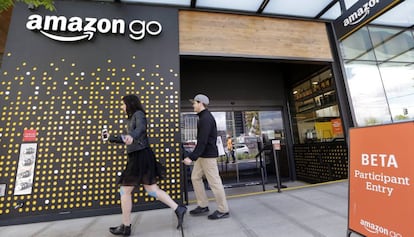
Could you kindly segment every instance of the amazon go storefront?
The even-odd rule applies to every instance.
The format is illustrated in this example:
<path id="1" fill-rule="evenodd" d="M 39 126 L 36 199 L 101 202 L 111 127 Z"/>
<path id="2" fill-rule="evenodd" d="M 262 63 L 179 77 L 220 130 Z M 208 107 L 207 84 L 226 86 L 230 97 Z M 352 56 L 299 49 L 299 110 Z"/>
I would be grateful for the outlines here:
<path id="1" fill-rule="evenodd" d="M 281 181 L 298 180 L 313 183 L 348 178 L 348 151 L 346 141 L 348 128 L 356 125 L 361 126 L 359 103 L 369 101 L 354 99 L 356 90 L 347 79 L 359 73 L 348 73 L 349 69 L 358 66 L 372 70 L 380 64 L 357 58 L 362 43 L 357 40 L 348 47 L 346 43 L 360 31 L 355 31 L 337 42 L 337 28 L 330 23 L 221 13 L 190 11 L 173 8 L 102 2 L 76 1 L 55 1 L 57 11 L 51 12 L 41 9 L 28 9 L 26 5 L 18 3 L 13 9 L 1 64 L 0 177 L 0 225 L 59 219 L 119 212 L 119 196 L 116 181 L 125 164 L 124 147 L 103 142 L 99 136 L 103 127 L 114 133 L 123 133 L 125 118 L 120 108 L 120 99 L 124 94 L 139 94 L 148 112 L 148 130 L 152 146 L 158 158 L 167 167 L 166 178 L 159 183 L 176 201 L 186 201 L 187 180 L 181 165 L 181 144 L 191 145 L 194 139 L 195 122 L 188 99 L 201 92 L 210 95 L 212 103 L 210 107 L 218 122 L 220 140 L 225 144 L 227 136 L 231 137 L 235 147 L 239 148 L 235 163 L 227 162 L 227 151 L 224 144 L 219 164 L 221 174 L 226 185 L 260 182 L 275 182 L 275 162 L 268 144 L 277 139 L 281 145 L 278 153 Z M 155 209 L 163 206 L 140 189 L 134 195 L 135 210 Z M 251 178 L 252 173 L 267 180 Z M 370 29 L 370 24 L 358 30 Z"/>

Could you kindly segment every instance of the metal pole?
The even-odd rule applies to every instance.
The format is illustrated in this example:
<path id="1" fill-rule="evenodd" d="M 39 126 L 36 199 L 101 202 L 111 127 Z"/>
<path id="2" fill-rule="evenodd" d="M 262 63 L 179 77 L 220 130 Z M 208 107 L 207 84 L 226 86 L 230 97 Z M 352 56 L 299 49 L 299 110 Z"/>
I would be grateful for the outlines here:
<path id="1" fill-rule="evenodd" d="M 239 167 L 238 156 L 234 148 L 234 154 L 236 162 L 236 169 L 237 183 L 241 182 L 240 181 L 239 172 Z M 235 145 L 237 148 L 237 143 Z"/>
<path id="2" fill-rule="evenodd" d="M 275 165 L 275 169 L 277 185 L 278 192 L 281 192 L 281 187 L 280 176 L 279 172 L 278 161 L 276 149 L 276 145 L 277 146 L 279 150 L 280 146 L 280 141 L 276 140 L 273 140 L 272 143 L 272 148 L 274 157 Z"/>

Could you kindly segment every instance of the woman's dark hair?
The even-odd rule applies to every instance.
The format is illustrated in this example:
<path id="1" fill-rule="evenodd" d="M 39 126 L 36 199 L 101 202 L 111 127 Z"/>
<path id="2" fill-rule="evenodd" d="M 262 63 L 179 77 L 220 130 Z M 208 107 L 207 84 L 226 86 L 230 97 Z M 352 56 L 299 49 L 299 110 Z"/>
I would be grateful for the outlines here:
<path id="1" fill-rule="evenodd" d="M 122 99 L 126 106 L 126 111 L 128 118 L 131 118 L 133 114 L 137 111 L 141 111 L 145 113 L 144 114 L 146 113 L 142 105 L 138 96 L 134 95 L 127 95 L 122 98 Z"/>

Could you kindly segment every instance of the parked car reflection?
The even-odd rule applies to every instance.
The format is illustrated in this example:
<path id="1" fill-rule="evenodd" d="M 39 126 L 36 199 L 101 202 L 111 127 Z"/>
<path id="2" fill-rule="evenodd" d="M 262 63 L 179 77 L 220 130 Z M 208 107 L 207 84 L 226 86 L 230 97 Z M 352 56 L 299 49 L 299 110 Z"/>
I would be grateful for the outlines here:
<path id="1" fill-rule="evenodd" d="M 241 154 L 249 155 L 250 153 L 250 151 L 246 144 L 235 144 L 234 147 L 236 155 L 243 155 Z"/>

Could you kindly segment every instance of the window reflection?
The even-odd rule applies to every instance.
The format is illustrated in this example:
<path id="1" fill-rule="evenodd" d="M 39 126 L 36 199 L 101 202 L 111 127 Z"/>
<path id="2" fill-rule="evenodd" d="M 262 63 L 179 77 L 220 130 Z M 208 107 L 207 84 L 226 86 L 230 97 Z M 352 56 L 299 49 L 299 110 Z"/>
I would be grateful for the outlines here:
<path id="1" fill-rule="evenodd" d="M 281 111 L 229 111 L 225 112 L 211 112 L 216 121 L 218 134 L 222 138 L 223 142 L 230 135 L 237 143 L 246 143 L 246 141 L 255 141 L 253 143 L 257 143 L 257 138 L 274 139 L 284 137 L 284 129 Z M 195 142 L 197 135 L 197 126 L 198 116 L 193 112 L 181 113 L 181 137 L 183 142 Z M 254 145 L 248 145 L 253 148 Z"/>
<path id="2" fill-rule="evenodd" d="M 348 87 L 355 116 L 356 124 L 360 126 L 372 125 L 385 123 L 389 123 L 391 120 L 389 113 L 387 102 L 378 68 L 375 63 L 372 63 L 360 61 L 354 61 L 356 62 L 346 64 L 345 67 Z"/>
<path id="3" fill-rule="evenodd" d="M 374 60 L 375 58 L 371 41 L 369 39 L 369 33 L 367 28 L 365 27 L 356 32 L 350 36 L 341 43 L 341 48 L 342 54 L 344 59 L 351 60 Z"/>
<path id="4" fill-rule="evenodd" d="M 396 30 L 384 29 L 381 31 L 377 31 L 373 32 L 370 26 L 371 37 L 373 40 L 380 38 L 383 40 L 377 43 L 373 41 L 375 48 L 375 53 L 377 61 L 395 61 L 397 57 L 401 59 L 399 60 L 404 60 L 404 58 L 400 56 L 414 49 L 414 42 L 412 38 L 411 32 L 407 31 Z M 375 38 L 374 36 L 380 36 Z"/>
<path id="5" fill-rule="evenodd" d="M 353 110 L 353 115 L 357 126 L 364 126 L 397 122 L 410 120 L 414 120 L 414 42 L 413 33 L 411 29 L 404 28 L 377 26 L 367 26 L 356 32 L 341 43 L 342 56 L 345 60 L 345 73 L 348 92 L 350 96 Z"/>
<path id="6" fill-rule="evenodd" d="M 272 111 L 235 111 L 211 112 L 216 121 L 218 133 L 218 142 L 217 142 L 219 153 L 218 166 L 224 183 L 230 183 L 257 180 L 261 180 L 261 174 L 258 168 L 263 160 L 259 154 L 259 142 L 268 145 L 272 139 L 277 139 L 281 141 L 281 145 L 285 146 L 285 135 L 282 117 L 282 112 L 278 110 Z M 198 116 L 192 112 L 190 113 L 181 113 L 181 133 L 183 146 L 186 151 L 192 151 L 196 145 Z M 266 167 L 274 167 L 268 155 L 265 160 Z M 285 153 L 283 153 L 284 159 L 280 160 L 283 165 L 287 162 Z"/>
<path id="7" fill-rule="evenodd" d="M 410 65 L 408 66 L 404 63 L 385 63 L 379 65 L 380 72 L 382 76 L 384 86 L 390 109 L 391 115 L 394 121 L 395 122 L 408 120 L 412 120 L 414 117 L 414 66 Z"/>

